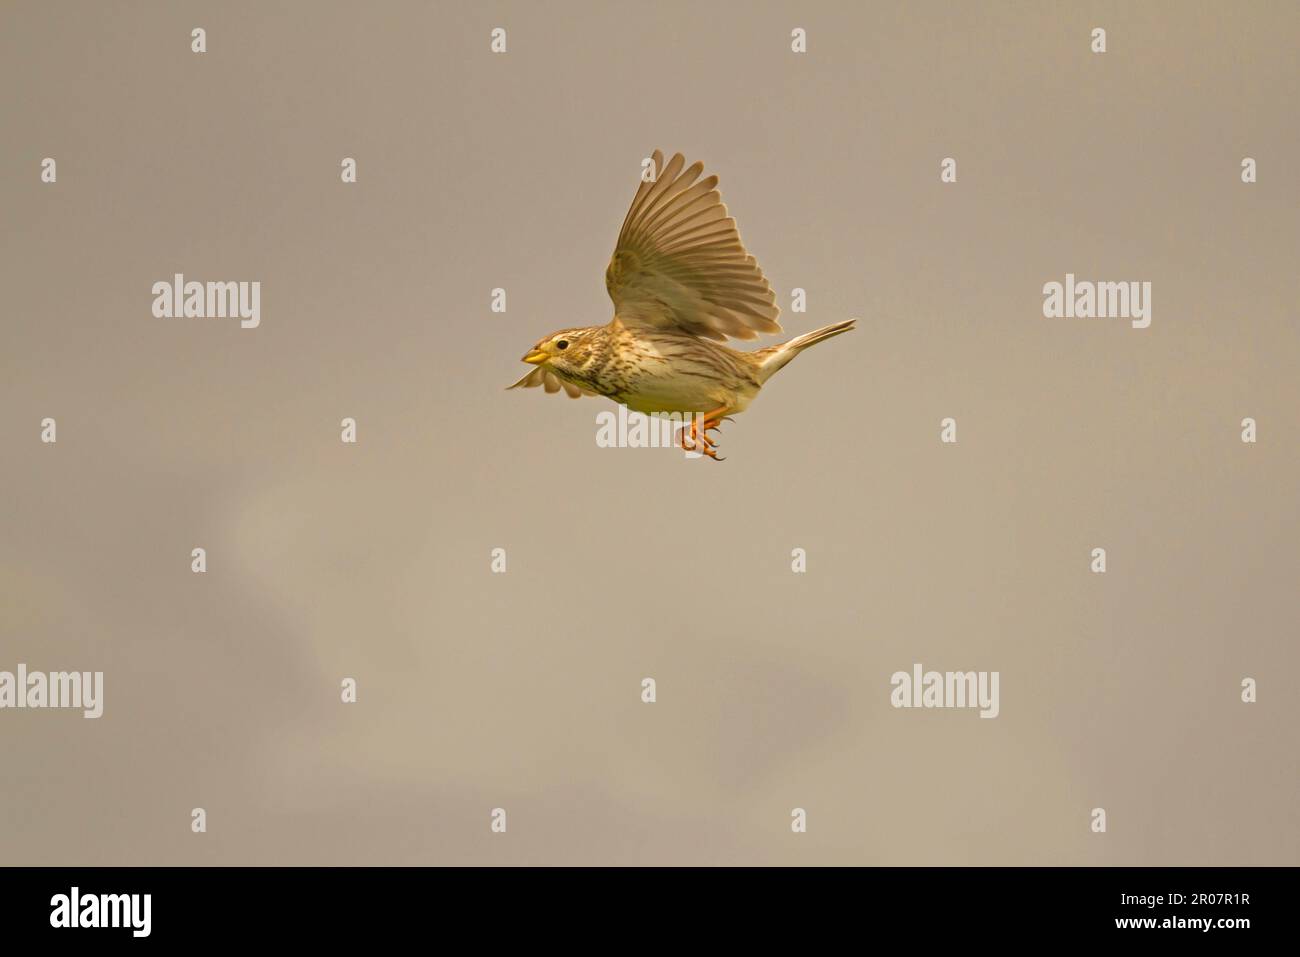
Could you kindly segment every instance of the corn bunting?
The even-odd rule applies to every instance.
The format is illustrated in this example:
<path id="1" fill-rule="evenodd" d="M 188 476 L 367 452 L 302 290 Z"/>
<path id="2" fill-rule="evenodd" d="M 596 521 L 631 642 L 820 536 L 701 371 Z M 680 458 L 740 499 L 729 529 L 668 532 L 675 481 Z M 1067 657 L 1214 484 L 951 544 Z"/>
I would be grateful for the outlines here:
<path id="1" fill-rule="evenodd" d="M 605 279 L 616 313 L 607 325 L 560 330 L 540 340 L 521 360 L 536 367 L 509 388 L 542 386 L 549 394 L 562 391 L 575 398 L 585 394 L 605 396 L 639 413 L 690 414 L 691 437 L 682 436 L 683 446 L 717 459 L 715 442 L 709 435 L 727 416 L 744 411 L 770 377 L 805 348 L 853 328 L 855 320 L 839 322 L 761 350 L 744 353 L 721 344 L 729 338 L 744 340 L 781 332 L 774 292 L 753 256 L 748 254 L 718 192 L 716 175 L 701 179 L 702 162 L 686 167 L 680 152 L 664 165 L 661 152 L 653 153 L 654 178 L 642 181 L 624 221 Z"/>

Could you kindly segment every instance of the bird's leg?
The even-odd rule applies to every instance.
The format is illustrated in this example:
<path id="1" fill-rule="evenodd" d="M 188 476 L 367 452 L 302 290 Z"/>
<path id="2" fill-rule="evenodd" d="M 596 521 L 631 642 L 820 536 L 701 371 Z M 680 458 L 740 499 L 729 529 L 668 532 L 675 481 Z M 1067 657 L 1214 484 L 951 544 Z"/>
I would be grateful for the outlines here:
<path id="1" fill-rule="evenodd" d="M 714 443 L 707 434 L 707 430 L 700 430 L 698 416 L 692 415 L 689 432 L 683 427 L 681 431 L 681 446 L 686 452 L 706 455 L 716 458 L 712 450 Z"/>
<path id="2" fill-rule="evenodd" d="M 725 417 L 726 407 L 721 408 L 699 415 L 692 414 L 690 434 L 690 447 L 688 448 L 684 439 L 682 447 L 688 451 L 697 451 L 717 461 L 725 460 L 716 454 L 716 442 L 708 435 L 709 431 L 719 429 L 723 421 L 731 421 L 730 417 Z"/>
<path id="3" fill-rule="evenodd" d="M 720 429 L 721 423 L 725 421 L 734 421 L 731 417 L 726 415 L 727 407 L 722 407 L 702 415 L 704 432 Z"/>

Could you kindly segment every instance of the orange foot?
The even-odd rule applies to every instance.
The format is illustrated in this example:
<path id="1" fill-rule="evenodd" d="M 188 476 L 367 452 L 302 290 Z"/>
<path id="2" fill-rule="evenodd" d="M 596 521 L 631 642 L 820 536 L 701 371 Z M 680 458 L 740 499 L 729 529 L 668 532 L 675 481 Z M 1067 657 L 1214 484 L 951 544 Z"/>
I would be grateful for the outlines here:
<path id="1" fill-rule="evenodd" d="M 698 452 L 717 461 L 726 460 L 716 454 L 717 443 L 707 434 L 711 431 L 719 430 L 723 421 L 733 421 L 729 416 L 725 416 L 726 407 L 698 416 L 692 416 L 689 440 L 684 434 L 682 444 L 683 450 Z"/>

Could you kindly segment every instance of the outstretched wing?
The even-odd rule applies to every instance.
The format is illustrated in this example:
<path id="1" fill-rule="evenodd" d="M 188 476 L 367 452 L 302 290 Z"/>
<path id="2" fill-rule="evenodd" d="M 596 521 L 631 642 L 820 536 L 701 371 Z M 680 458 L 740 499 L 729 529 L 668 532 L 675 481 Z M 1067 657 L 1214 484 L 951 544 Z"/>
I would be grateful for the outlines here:
<path id="1" fill-rule="evenodd" d="M 625 324 L 679 330 L 707 339 L 724 341 L 729 337 L 746 340 L 781 331 L 774 291 L 753 257 L 747 253 L 717 188 L 716 175 L 699 180 L 704 165 L 698 162 L 683 171 L 684 158 L 679 152 L 665 165 L 660 150 L 653 153 L 655 181 L 642 183 L 631 204 L 606 273 L 606 285 L 619 319 Z"/>
<path id="2" fill-rule="evenodd" d="M 572 398 L 577 398 L 583 395 L 592 395 L 596 394 L 560 379 L 553 373 L 539 365 L 507 389 L 536 387 L 541 385 L 547 393 L 554 393 L 562 390 Z"/>

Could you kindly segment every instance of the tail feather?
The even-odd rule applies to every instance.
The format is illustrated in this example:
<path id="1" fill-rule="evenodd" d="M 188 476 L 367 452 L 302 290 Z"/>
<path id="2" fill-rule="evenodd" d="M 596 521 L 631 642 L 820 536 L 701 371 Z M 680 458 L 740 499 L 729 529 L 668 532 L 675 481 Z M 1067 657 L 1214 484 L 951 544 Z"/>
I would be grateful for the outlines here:
<path id="1" fill-rule="evenodd" d="M 763 356 L 759 369 L 763 381 L 790 362 L 794 357 L 808 347 L 853 329 L 856 323 L 856 319 L 841 321 L 799 336 L 785 343 L 763 350 L 759 354 Z"/>

